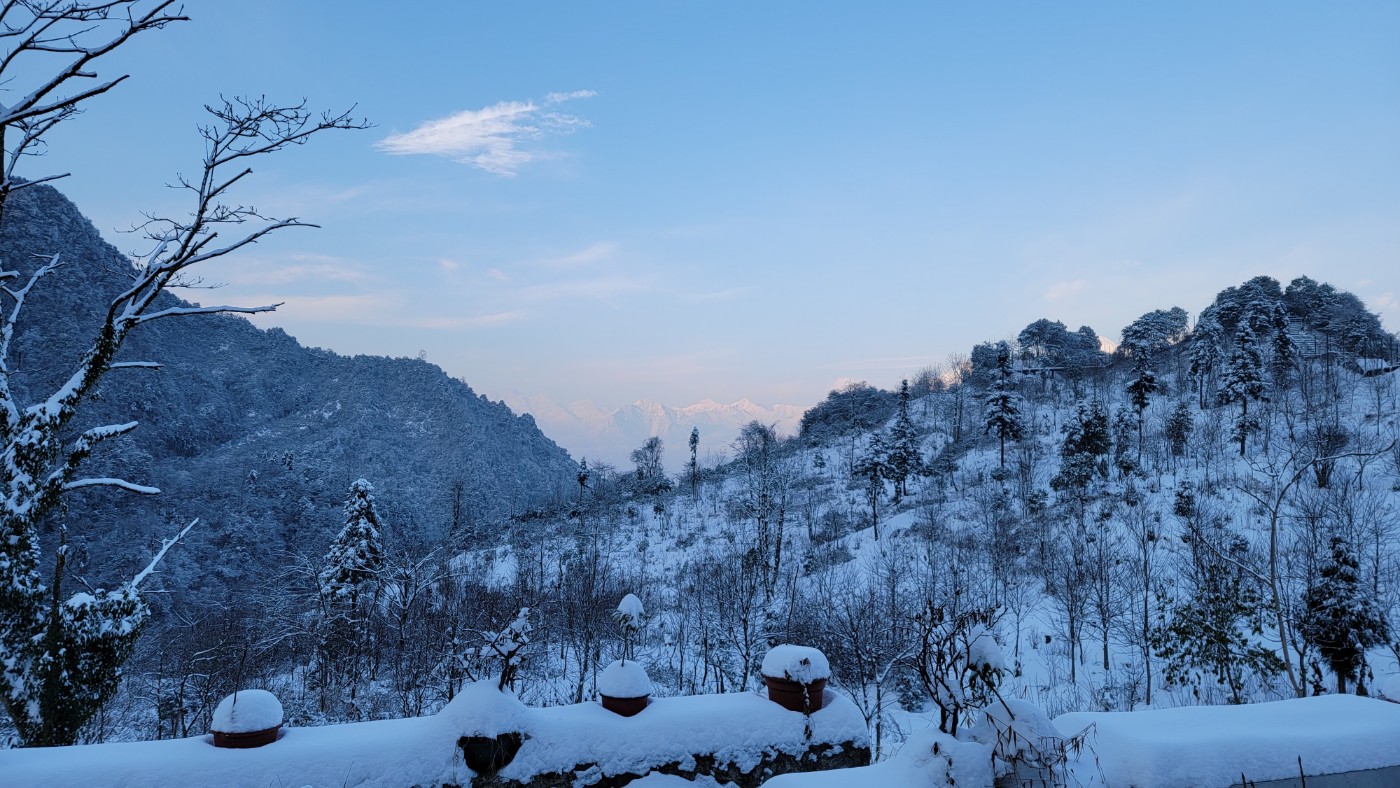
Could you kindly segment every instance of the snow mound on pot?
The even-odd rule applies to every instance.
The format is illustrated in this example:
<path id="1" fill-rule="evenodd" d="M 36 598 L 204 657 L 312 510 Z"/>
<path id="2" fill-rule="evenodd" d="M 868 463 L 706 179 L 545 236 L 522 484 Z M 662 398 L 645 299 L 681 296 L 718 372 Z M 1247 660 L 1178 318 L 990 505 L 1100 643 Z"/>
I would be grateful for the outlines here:
<path id="1" fill-rule="evenodd" d="M 524 731 L 528 724 L 528 710 L 512 692 L 498 689 L 497 679 L 492 678 L 475 681 L 466 685 L 436 716 L 447 724 L 455 734 L 467 736 L 484 736 L 493 737 L 503 733 L 516 733 Z"/>
<path id="2" fill-rule="evenodd" d="M 280 702 L 272 693 L 265 690 L 252 689 L 238 691 L 222 700 L 214 711 L 211 729 L 223 733 L 246 733 L 265 730 L 279 726 L 283 721 L 283 708 Z"/>
<path id="3" fill-rule="evenodd" d="M 630 661 L 614 661 L 604 669 L 598 680 L 598 689 L 601 694 L 615 698 L 637 698 L 649 696 L 652 691 L 652 686 L 644 667 L 634 659 Z"/>
<path id="4" fill-rule="evenodd" d="M 769 650 L 762 661 L 761 671 L 764 676 L 775 678 L 784 678 L 804 684 L 830 678 L 830 668 L 828 660 L 820 650 L 811 647 L 787 644 L 783 644 Z"/>

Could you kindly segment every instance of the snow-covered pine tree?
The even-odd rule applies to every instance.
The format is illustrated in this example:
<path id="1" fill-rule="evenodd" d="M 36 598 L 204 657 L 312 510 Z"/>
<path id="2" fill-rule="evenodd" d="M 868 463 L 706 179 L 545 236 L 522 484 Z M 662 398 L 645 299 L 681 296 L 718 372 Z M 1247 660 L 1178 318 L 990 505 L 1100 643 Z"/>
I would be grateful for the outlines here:
<path id="1" fill-rule="evenodd" d="M 689 439 L 688 444 L 690 456 L 686 466 L 691 490 L 692 498 L 698 494 L 698 448 L 700 440 L 700 435 L 698 427 L 693 427 Z"/>
<path id="2" fill-rule="evenodd" d="M 907 480 L 912 476 L 925 474 L 926 470 L 919 448 L 919 434 L 910 416 L 909 408 L 910 396 L 908 379 L 901 381 L 896 419 L 890 429 L 885 444 L 885 469 L 894 486 L 894 502 L 896 506 L 907 493 Z"/>
<path id="3" fill-rule="evenodd" d="M 984 432 L 996 434 L 999 442 L 999 466 L 1005 468 L 1005 450 L 1007 440 L 1020 440 L 1024 430 L 1021 398 L 1014 390 L 1012 378 L 1013 373 L 1010 347 L 1007 342 L 1002 341 L 995 344 L 996 362 L 996 371 L 994 380 L 985 400 Z"/>
<path id="4" fill-rule="evenodd" d="M 329 548 L 317 578 L 327 621 L 321 640 L 322 673 L 328 686 L 340 677 L 349 688 L 352 707 L 358 696 L 363 656 L 371 652 L 368 624 L 384 563 L 380 521 L 374 505 L 373 486 L 366 479 L 358 479 L 351 486 L 350 495 L 344 507 L 345 524 Z"/>
<path id="5" fill-rule="evenodd" d="M 1164 431 L 1173 461 L 1184 455 L 1188 443 L 1194 427 L 1194 421 L 1189 407 L 1185 401 L 1179 401 L 1168 416 L 1164 425 Z"/>
<path id="6" fill-rule="evenodd" d="M 852 467 L 852 475 L 864 481 L 864 489 L 871 514 L 871 522 L 874 538 L 879 539 L 878 525 L 879 521 L 878 513 L 879 503 L 884 490 L 884 481 L 892 476 L 886 462 L 889 453 L 889 449 L 883 433 L 877 432 L 872 435 L 865 451 L 855 462 Z"/>
<path id="7" fill-rule="evenodd" d="M 1386 642 L 1388 627 L 1385 619 L 1359 586 L 1359 564 L 1348 542 L 1340 536 L 1333 536 L 1330 542 L 1331 554 L 1329 562 L 1320 570 L 1321 581 L 1306 591 L 1304 598 L 1305 613 L 1299 629 L 1304 638 L 1316 647 L 1337 679 L 1337 692 L 1345 695 L 1349 679 L 1356 682 L 1358 695 L 1366 695 L 1362 672 L 1366 649 Z"/>
<path id="8" fill-rule="evenodd" d="M 1190 374 L 1195 378 L 1199 397 L 1199 409 L 1204 410 L 1207 405 L 1206 393 L 1213 375 L 1222 356 L 1223 330 L 1215 316 L 1214 307 L 1208 307 L 1201 314 L 1191 335 L 1189 354 Z"/>
<path id="9" fill-rule="evenodd" d="M 1137 434 L 1140 461 L 1144 434 L 1145 412 L 1150 404 L 1152 395 L 1156 394 L 1161 387 L 1152 368 L 1150 353 L 1146 348 L 1135 350 L 1133 354 L 1133 378 L 1124 388 L 1137 417 Z"/>
<path id="10" fill-rule="evenodd" d="M 351 486 L 350 495 L 344 506 L 345 524 L 328 551 L 319 577 L 323 593 L 337 600 L 348 601 L 354 599 L 365 586 L 377 580 L 379 572 L 383 565 L 383 551 L 380 532 L 381 526 L 374 502 L 372 483 L 359 478 Z"/>
<path id="11" fill-rule="evenodd" d="M 1258 345 L 1258 338 L 1248 322 L 1241 320 L 1236 336 L 1235 345 L 1218 397 L 1221 404 L 1239 404 L 1240 413 L 1232 429 L 1231 438 L 1238 443 L 1240 456 L 1245 456 L 1248 435 L 1258 428 L 1258 418 L 1249 413 L 1250 400 L 1259 401 L 1265 400 L 1267 385 L 1263 376 L 1263 360 Z"/>

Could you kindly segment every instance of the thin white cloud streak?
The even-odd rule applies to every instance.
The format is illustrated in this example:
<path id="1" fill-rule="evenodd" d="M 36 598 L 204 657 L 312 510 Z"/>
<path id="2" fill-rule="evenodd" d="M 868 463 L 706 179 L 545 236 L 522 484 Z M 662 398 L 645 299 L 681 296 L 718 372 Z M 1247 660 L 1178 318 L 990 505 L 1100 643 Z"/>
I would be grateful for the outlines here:
<path id="1" fill-rule="evenodd" d="M 619 243 L 608 241 L 601 241 L 593 244 L 577 252 L 549 260 L 544 263 L 545 267 L 556 269 L 578 268 L 607 260 L 613 258 L 619 248 Z"/>
<path id="2" fill-rule="evenodd" d="M 1048 300 L 1054 301 L 1063 299 L 1075 294 L 1082 292 L 1086 289 L 1087 282 L 1081 279 L 1079 280 L 1054 282 L 1047 290 L 1044 297 Z"/>
<path id="3" fill-rule="evenodd" d="M 519 309 L 476 315 L 424 315 L 412 308 L 404 292 L 395 291 L 379 293 L 315 296 L 251 296 L 241 299 L 249 303 L 282 303 L 274 313 L 257 317 L 258 322 L 276 324 L 286 320 L 308 323 L 327 323 L 371 327 L 414 328 L 432 330 L 455 330 L 493 327 L 516 322 L 529 316 L 525 310 Z"/>
<path id="4" fill-rule="evenodd" d="M 407 132 L 389 135 L 375 145 L 381 150 L 394 155 L 438 155 L 505 177 L 513 177 L 528 163 L 540 157 L 540 153 L 527 149 L 525 143 L 572 132 L 591 125 L 587 119 L 550 109 L 564 102 L 590 98 L 597 94 L 591 90 L 549 93 L 541 104 L 534 101 L 504 101 L 476 110 L 465 110 L 446 117 L 428 121 Z"/>
<path id="5" fill-rule="evenodd" d="M 562 282 L 542 283 L 521 288 L 518 293 L 521 298 L 530 301 L 550 301 L 580 299 L 605 299 L 628 293 L 646 292 L 652 287 L 643 281 L 622 277 L 606 277 L 596 279 Z"/>

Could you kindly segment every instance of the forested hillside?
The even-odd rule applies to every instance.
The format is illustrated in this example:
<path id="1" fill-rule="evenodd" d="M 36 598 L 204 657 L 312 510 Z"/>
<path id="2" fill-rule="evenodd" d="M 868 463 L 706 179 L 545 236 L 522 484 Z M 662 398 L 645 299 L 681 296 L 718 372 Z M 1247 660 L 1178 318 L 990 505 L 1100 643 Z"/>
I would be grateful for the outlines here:
<path id="1" fill-rule="evenodd" d="M 399 546 L 439 544 L 489 522 L 556 500 L 577 475 L 574 460 L 536 429 L 533 420 L 483 398 L 433 365 L 410 358 L 348 357 L 302 346 L 279 329 L 261 331 L 237 315 L 206 315 L 180 321 L 155 320 L 132 334 L 118 359 L 161 366 L 117 368 L 102 381 L 76 430 L 135 421 L 140 427 L 99 451 L 83 465 L 90 477 L 119 477 L 162 489 L 156 497 L 97 487 L 74 490 L 42 532 L 46 555 L 56 547 L 57 528 L 66 525 L 69 584 L 109 585 L 145 565 L 161 541 L 195 518 L 202 520 L 152 579 L 169 593 L 152 595 L 159 613 L 138 647 L 138 661 L 162 648 L 166 626 L 198 630 L 220 640 L 220 629 L 261 613 L 247 591 L 285 584 L 289 556 L 323 554 L 340 526 L 340 510 L 351 481 L 367 476 L 394 493 L 384 504 L 394 526 L 386 532 Z M 13 193 L 6 202 L 0 256 L 21 281 L 54 253 L 62 265 L 28 291 L 11 348 L 9 383 L 17 401 L 24 404 L 60 385 L 86 351 L 110 301 L 132 281 L 132 261 L 105 242 L 71 203 L 49 186 L 36 186 Z M 183 291 L 208 303 L 217 303 L 217 288 Z M 184 303 L 162 295 L 154 309 L 177 307 Z"/>
<path id="2" fill-rule="evenodd" d="M 318 395 L 258 432 L 222 441 L 232 456 L 263 458 L 203 501 L 215 520 L 244 518 L 294 479 L 318 480 L 316 506 L 265 511 L 266 529 L 316 529 L 323 541 L 278 545 L 285 572 L 273 584 L 251 580 L 234 541 L 220 558 L 192 549 L 180 559 L 181 573 L 217 575 L 236 594 L 212 608 L 203 579 L 173 590 L 161 634 L 130 667 L 123 692 L 88 736 L 170 736 L 202 731 L 214 700 L 251 676 L 278 691 L 294 724 L 425 713 L 448 701 L 462 680 L 494 669 L 478 657 L 504 630 L 529 632 L 517 688 L 527 702 L 550 705 L 595 697 L 598 672 L 623 648 L 610 614 L 629 591 L 642 599 L 650 615 L 633 645 L 659 695 L 735 691 L 753 687 L 759 658 L 775 642 L 816 644 L 831 658 L 834 682 L 860 705 L 883 752 L 908 732 L 913 714 L 954 725 L 966 702 L 939 688 L 952 638 L 986 626 L 1008 658 L 995 677 L 1003 696 L 1025 698 L 1051 712 L 1256 701 L 1323 692 L 1374 692 L 1400 669 L 1400 552 L 1395 543 L 1400 496 L 1395 339 L 1355 296 L 1303 277 L 1286 285 L 1261 277 L 1223 291 L 1191 319 L 1183 307 L 1156 308 L 1124 328 L 1112 353 L 1094 329 L 1039 319 L 1007 341 L 983 343 L 891 391 L 860 383 L 835 392 L 804 416 L 801 435 L 785 439 L 757 421 L 745 428 L 719 465 L 697 461 L 715 447 L 642 446 L 633 469 L 575 468 L 553 505 L 502 519 L 451 520 L 452 476 L 434 451 L 364 468 L 372 487 L 328 479 L 305 453 L 274 451 L 293 435 L 308 435 L 317 459 L 362 457 L 369 438 L 347 445 L 346 410 L 391 418 L 405 399 L 371 391 L 376 376 L 430 369 L 416 362 L 310 356 L 310 368 L 339 370 L 338 399 Z M 422 409 L 396 426 L 429 431 L 438 414 Z M 685 471 L 665 475 L 664 451 L 684 453 Z M 262 346 L 290 354 L 295 346 L 272 333 Z M 444 501 L 435 514 L 415 514 L 423 501 Z M 152 475 L 175 466 L 151 453 Z"/>

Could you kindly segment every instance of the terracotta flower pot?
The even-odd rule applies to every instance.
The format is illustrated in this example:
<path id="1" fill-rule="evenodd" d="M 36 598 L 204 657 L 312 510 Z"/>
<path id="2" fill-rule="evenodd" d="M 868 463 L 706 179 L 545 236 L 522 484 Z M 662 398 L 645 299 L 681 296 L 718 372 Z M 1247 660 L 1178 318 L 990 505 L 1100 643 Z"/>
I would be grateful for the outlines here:
<path id="1" fill-rule="evenodd" d="M 602 706 L 606 709 L 621 716 L 628 717 L 634 716 L 646 708 L 649 704 L 649 696 L 645 696 L 633 698 L 619 698 L 606 695 L 600 695 Z"/>
<path id="2" fill-rule="evenodd" d="M 251 748 L 263 746 L 276 741 L 281 725 L 257 731 L 232 733 L 213 731 L 214 743 L 215 747 L 232 748 Z"/>
<path id="3" fill-rule="evenodd" d="M 808 684 L 804 684 L 784 678 L 777 678 L 765 675 L 764 679 L 767 687 L 769 699 L 790 711 L 803 712 L 814 712 L 822 709 L 824 692 L 828 679 L 817 679 Z"/>

